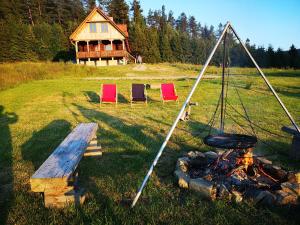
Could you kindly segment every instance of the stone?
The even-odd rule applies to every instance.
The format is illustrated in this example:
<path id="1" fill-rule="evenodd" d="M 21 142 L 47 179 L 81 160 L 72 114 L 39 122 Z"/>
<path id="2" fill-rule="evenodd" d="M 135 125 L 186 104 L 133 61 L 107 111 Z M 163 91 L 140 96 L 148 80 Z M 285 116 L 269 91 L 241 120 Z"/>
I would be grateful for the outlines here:
<path id="1" fill-rule="evenodd" d="M 231 194 L 224 184 L 222 184 L 219 188 L 218 197 L 224 199 L 231 199 Z"/>
<path id="2" fill-rule="evenodd" d="M 293 183 L 298 183 L 296 175 L 294 172 L 288 172 L 287 179 L 288 182 Z"/>
<path id="3" fill-rule="evenodd" d="M 204 168 L 206 167 L 208 163 L 207 162 L 207 158 L 199 156 L 198 156 L 194 158 L 193 157 L 190 161 L 190 164 L 189 164 L 191 168 L 195 168 L 197 169 Z"/>
<path id="4" fill-rule="evenodd" d="M 190 159 L 196 158 L 197 157 L 201 157 L 205 158 L 205 156 L 202 152 L 196 151 L 191 151 L 187 154 Z"/>
<path id="5" fill-rule="evenodd" d="M 218 158 L 218 154 L 212 151 L 207 151 L 209 152 L 205 152 L 204 155 L 208 158 L 216 160 Z"/>
<path id="6" fill-rule="evenodd" d="M 254 201 L 255 204 L 269 205 L 273 205 L 276 199 L 276 196 L 271 193 L 268 191 L 261 191 L 255 196 Z"/>
<path id="7" fill-rule="evenodd" d="M 209 151 L 204 153 L 207 159 L 207 163 L 210 164 L 214 163 L 217 159 L 218 158 L 218 154 L 212 151 Z"/>
<path id="8" fill-rule="evenodd" d="M 281 187 L 283 191 L 288 192 L 292 192 L 298 195 L 299 197 L 300 195 L 300 184 L 296 183 L 293 183 L 285 182 L 281 184 Z"/>
<path id="9" fill-rule="evenodd" d="M 267 164 L 271 165 L 272 163 L 273 162 L 269 160 L 264 157 L 257 157 L 257 159 L 259 162 L 259 163 L 263 164 Z"/>
<path id="10" fill-rule="evenodd" d="M 276 179 L 281 181 L 283 180 L 287 180 L 288 174 L 286 171 L 281 168 L 280 167 L 268 164 L 264 164 L 263 167 L 264 171 L 271 176 Z"/>
<path id="11" fill-rule="evenodd" d="M 295 172 L 296 181 L 299 185 L 300 183 L 300 172 L 296 173 Z"/>
<path id="12" fill-rule="evenodd" d="M 178 169 L 182 171 L 182 172 L 186 172 L 188 171 L 189 163 L 190 161 L 188 157 L 181 157 L 183 158 L 179 158 L 177 161 L 176 169 Z"/>
<path id="13" fill-rule="evenodd" d="M 216 191 L 214 190 L 213 183 L 209 181 L 205 180 L 201 178 L 196 178 L 198 179 L 191 179 L 189 185 L 190 189 L 196 191 L 201 197 L 206 199 L 213 200 L 215 199 L 215 195 Z"/>
<path id="14" fill-rule="evenodd" d="M 180 170 L 177 170 L 174 172 L 176 177 L 177 177 L 179 187 L 188 189 L 189 187 L 190 178 L 189 175 L 185 173 Z"/>
<path id="15" fill-rule="evenodd" d="M 234 201 L 238 203 L 242 201 L 243 199 L 243 197 L 241 193 L 237 191 L 231 191 L 233 198 Z"/>
<path id="16" fill-rule="evenodd" d="M 282 190 L 278 190 L 277 192 L 276 190 L 276 204 L 280 205 L 293 204 L 297 204 L 297 202 L 298 196 L 295 194 L 291 192 L 286 192 Z"/>

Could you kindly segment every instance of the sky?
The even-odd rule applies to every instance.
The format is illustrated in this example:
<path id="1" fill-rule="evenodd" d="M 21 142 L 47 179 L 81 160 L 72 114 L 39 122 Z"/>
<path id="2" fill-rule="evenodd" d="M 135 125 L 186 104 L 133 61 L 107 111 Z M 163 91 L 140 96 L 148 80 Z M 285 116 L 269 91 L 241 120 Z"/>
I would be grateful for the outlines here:
<path id="1" fill-rule="evenodd" d="M 192 15 L 202 24 L 213 25 L 216 29 L 220 21 L 223 25 L 229 20 L 239 35 L 244 41 L 249 38 L 251 43 L 260 46 L 268 47 L 270 43 L 276 50 L 279 47 L 287 51 L 292 43 L 298 48 L 300 48 L 300 0 L 140 0 L 140 1 L 145 17 L 148 13 L 149 9 L 161 9 L 162 4 L 166 6 L 166 11 L 172 10 L 176 19 L 182 11 L 188 15 Z"/>

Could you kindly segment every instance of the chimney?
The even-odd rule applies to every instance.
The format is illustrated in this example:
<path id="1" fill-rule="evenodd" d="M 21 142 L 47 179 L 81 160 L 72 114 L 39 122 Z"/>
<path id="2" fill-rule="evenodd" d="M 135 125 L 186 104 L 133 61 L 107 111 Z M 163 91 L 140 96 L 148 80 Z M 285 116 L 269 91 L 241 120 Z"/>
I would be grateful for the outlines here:
<path id="1" fill-rule="evenodd" d="M 113 21 L 113 17 L 109 17 L 109 19 Z"/>

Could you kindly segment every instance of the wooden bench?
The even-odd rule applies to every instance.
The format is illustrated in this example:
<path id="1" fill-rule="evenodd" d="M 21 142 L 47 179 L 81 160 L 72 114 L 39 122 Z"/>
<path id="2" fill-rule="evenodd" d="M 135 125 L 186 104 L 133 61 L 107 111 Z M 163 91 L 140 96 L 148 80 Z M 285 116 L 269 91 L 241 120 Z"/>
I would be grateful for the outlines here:
<path id="1" fill-rule="evenodd" d="M 54 151 L 33 175 L 30 179 L 31 189 L 34 192 L 44 192 L 44 201 L 46 207 L 62 207 L 69 203 L 82 204 L 85 198 L 83 189 L 78 188 L 77 180 L 78 173 L 75 171 L 83 155 L 89 156 L 94 155 L 102 155 L 101 147 L 97 145 L 97 138 L 96 133 L 98 129 L 98 125 L 95 123 L 81 123 L 74 129 Z"/>
<path id="2" fill-rule="evenodd" d="M 300 159 L 300 133 L 293 127 L 282 126 L 282 131 L 293 135 L 292 144 L 292 148 L 290 154 L 290 156 L 294 159 Z"/>

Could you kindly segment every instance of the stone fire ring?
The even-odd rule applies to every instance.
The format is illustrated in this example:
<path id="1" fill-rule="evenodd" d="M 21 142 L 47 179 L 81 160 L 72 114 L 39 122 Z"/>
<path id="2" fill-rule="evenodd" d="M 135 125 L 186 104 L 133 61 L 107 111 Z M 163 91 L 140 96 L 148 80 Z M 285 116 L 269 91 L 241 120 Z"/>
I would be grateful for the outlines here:
<path id="1" fill-rule="evenodd" d="M 203 178 L 198 178 L 192 179 L 189 174 L 189 165 L 192 160 L 200 156 L 205 157 L 210 160 L 216 160 L 219 156 L 216 152 L 210 151 L 204 153 L 196 151 L 191 151 L 184 157 L 178 158 L 176 166 L 176 169 L 174 173 L 177 179 L 179 187 L 182 188 L 192 190 L 196 192 L 200 198 L 211 200 L 216 200 L 216 186 L 214 182 L 207 180 Z M 295 183 L 291 183 L 287 182 L 281 184 L 281 188 L 286 191 L 279 191 L 279 193 L 283 193 L 283 196 L 277 196 L 272 195 L 274 201 L 271 201 L 272 204 L 282 205 L 289 204 L 295 204 L 299 203 L 300 189 L 300 172 L 294 174 L 296 179 Z M 256 203 L 270 204 L 270 201 L 266 201 L 264 200 L 270 196 L 268 191 L 264 191 L 253 199 L 255 204 Z M 243 196 L 238 192 L 232 191 L 230 200 L 237 202 L 241 202 L 243 200 Z M 260 159 L 265 163 L 272 164 L 272 162 L 264 158 Z M 291 201 L 289 193 L 293 193 L 293 197 Z"/>

